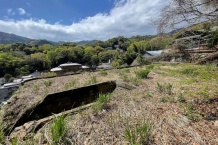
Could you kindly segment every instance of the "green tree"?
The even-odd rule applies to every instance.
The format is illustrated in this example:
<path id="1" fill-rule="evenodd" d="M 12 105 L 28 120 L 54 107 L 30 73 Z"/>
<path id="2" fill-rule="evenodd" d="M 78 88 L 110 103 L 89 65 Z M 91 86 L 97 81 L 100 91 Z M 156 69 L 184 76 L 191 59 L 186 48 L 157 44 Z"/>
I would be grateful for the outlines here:
<path id="1" fill-rule="evenodd" d="M 31 54 L 30 56 L 25 57 L 25 59 L 26 63 L 30 66 L 30 70 L 31 72 L 37 70 L 41 71 L 42 70 L 48 69 L 49 68 L 49 64 L 47 58 L 46 60 L 46 55 L 42 53 L 33 53 L 35 54 Z"/>
<path id="2" fill-rule="evenodd" d="M 100 54 L 101 49 L 97 48 L 99 47 L 93 48 L 95 47 L 87 46 L 89 47 L 85 47 L 84 52 L 84 59 L 87 64 L 91 65 L 93 62 L 92 61 L 92 57 L 98 56 L 96 57 L 98 57 L 99 52 Z"/>
<path id="3" fill-rule="evenodd" d="M 55 48 L 56 47 L 50 44 L 45 44 L 40 46 L 39 47 L 39 51 L 43 53 L 46 53 L 51 50 Z"/>
<path id="4" fill-rule="evenodd" d="M 98 56 L 101 63 L 102 62 L 108 62 L 109 58 L 111 60 L 117 59 L 118 57 L 118 51 L 116 50 L 108 50 L 100 52 Z"/>
<path id="5" fill-rule="evenodd" d="M 12 75 L 7 73 L 7 74 L 4 75 L 4 78 L 6 82 L 10 82 L 9 81 L 12 77 Z"/>
<path id="6" fill-rule="evenodd" d="M 2 77 L 7 73 L 14 75 L 15 75 L 15 68 L 20 67 L 23 63 L 23 59 L 16 57 L 13 56 L 9 54 L 5 53 L 0 53 L 0 77 Z"/>

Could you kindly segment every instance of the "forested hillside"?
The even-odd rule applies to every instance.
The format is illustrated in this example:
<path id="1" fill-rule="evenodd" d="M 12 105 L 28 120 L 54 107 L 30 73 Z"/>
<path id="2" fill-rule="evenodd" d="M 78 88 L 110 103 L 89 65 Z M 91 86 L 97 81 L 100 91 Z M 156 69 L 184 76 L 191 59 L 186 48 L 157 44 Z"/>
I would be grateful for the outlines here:
<path id="1" fill-rule="evenodd" d="M 129 66 L 136 57 L 140 57 L 142 53 L 146 50 L 154 50 L 163 49 L 172 41 L 170 37 L 163 38 L 156 36 L 135 36 L 130 38 L 126 38 L 122 36 L 118 36 L 120 37 L 113 38 L 106 41 L 97 41 L 93 44 L 80 45 L 76 43 L 70 42 L 66 42 L 58 44 L 46 44 L 36 45 L 36 43 L 32 43 L 24 44 L 26 43 L 4 44 L 0 44 L 0 77 L 2 77 L 6 74 L 11 74 L 12 76 L 16 76 L 28 74 L 36 70 L 41 71 L 48 70 L 53 67 L 55 67 L 62 63 L 71 62 L 75 62 L 80 63 L 86 65 L 98 65 L 99 63 L 106 62 L 111 58 L 112 64 L 115 67 L 126 64 Z"/>
<path id="2" fill-rule="evenodd" d="M 137 58 L 138 62 L 142 61 L 142 54 L 147 50 L 160 50 L 168 48 L 178 48 L 181 46 L 176 46 L 175 40 L 179 38 L 184 37 L 189 38 L 185 34 L 187 32 L 191 32 L 193 36 L 197 34 L 202 34 L 206 35 L 207 39 L 204 43 L 210 47 L 217 45 L 218 39 L 218 34 L 217 25 L 212 23 L 204 22 L 187 28 L 181 29 L 177 31 L 159 36 L 160 35 L 135 36 L 128 38 L 121 36 L 116 37 L 110 39 L 106 41 L 92 41 L 83 43 L 69 42 L 63 42 L 55 43 L 45 40 L 33 40 L 26 43 L 0 44 L 0 78 L 7 74 L 14 76 L 26 75 L 37 70 L 39 71 L 50 70 L 50 68 L 55 67 L 63 63 L 71 62 L 75 62 L 80 63 L 84 65 L 98 65 L 102 63 L 106 62 L 110 59 L 113 67 L 118 67 L 124 65 L 129 65 Z M 184 42 L 183 48 L 188 48 L 188 45 Z M 196 42 L 200 44 L 198 39 Z"/>

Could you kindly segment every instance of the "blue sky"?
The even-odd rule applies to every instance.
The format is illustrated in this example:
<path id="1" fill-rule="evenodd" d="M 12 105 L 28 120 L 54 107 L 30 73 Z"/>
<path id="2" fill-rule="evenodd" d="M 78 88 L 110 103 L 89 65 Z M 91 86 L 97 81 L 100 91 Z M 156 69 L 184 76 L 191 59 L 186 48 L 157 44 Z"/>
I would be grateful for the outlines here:
<path id="1" fill-rule="evenodd" d="M 46 39 L 54 41 L 70 41 L 91 40 L 95 39 L 100 40 L 106 40 L 113 37 L 122 36 L 130 37 L 136 35 L 142 35 L 155 34 L 156 32 L 155 28 L 149 24 L 149 19 L 153 18 L 157 18 L 160 10 L 165 5 L 167 1 L 157 0 L 0 0 L 0 31 L 14 34 L 35 39 Z"/>

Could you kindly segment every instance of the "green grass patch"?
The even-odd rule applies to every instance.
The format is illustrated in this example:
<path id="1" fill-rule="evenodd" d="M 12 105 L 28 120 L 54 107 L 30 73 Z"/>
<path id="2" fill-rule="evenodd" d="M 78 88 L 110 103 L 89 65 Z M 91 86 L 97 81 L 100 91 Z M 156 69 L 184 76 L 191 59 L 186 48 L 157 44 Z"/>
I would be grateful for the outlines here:
<path id="1" fill-rule="evenodd" d="M 107 104 L 111 98 L 113 96 L 110 94 L 100 94 L 97 100 L 96 101 L 96 102 L 93 106 L 93 107 L 94 112 L 97 112 L 102 109 L 106 108 Z"/>
<path id="2" fill-rule="evenodd" d="M 64 119 L 64 115 L 63 115 L 56 117 L 56 118 L 51 125 L 51 133 L 53 141 L 53 144 L 56 145 L 63 142 L 64 141 L 62 141 L 66 132 L 66 124 Z"/>
<path id="3" fill-rule="evenodd" d="M 150 73 L 150 69 L 145 69 L 141 70 L 135 71 L 136 76 L 141 79 L 148 78 L 148 74 Z"/>
<path id="4" fill-rule="evenodd" d="M 133 145 L 149 144 L 149 143 L 151 139 L 151 125 L 149 123 L 145 122 L 142 124 L 138 124 L 134 126 L 132 126 L 128 124 L 125 128 L 125 137 L 128 142 Z"/>
<path id="5" fill-rule="evenodd" d="M 99 73 L 101 74 L 99 75 L 106 76 L 108 75 L 107 71 L 103 70 L 102 69 Z"/>
<path id="6" fill-rule="evenodd" d="M 154 69 L 155 65 L 153 64 L 149 64 L 151 65 L 147 65 L 146 68 L 146 69 L 150 70 Z"/>
<path id="7" fill-rule="evenodd" d="M 161 83 L 157 82 L 157 90 L 158 88 L 159 92 L 163 93 L 166 93 L 170 95 L 174 92 L 172 91 L 173 89 L 173 85 L 169 83 L 159 84 Z"/>
<path id="8" fill-rule="evenodd" d="M 194 78 L 190 78 L 183 80 L 181 81 L 186 84 L 190 84 L 197 83 L 198 82 L 196 78 L 192 77 Z"/>
<path id="9" fill-rule="evenodd" d="M 137 77 L 131 77 L 129 78 L 130 82 L 131 82 L 135 85 L 137 86 L 143 81 Z"/>

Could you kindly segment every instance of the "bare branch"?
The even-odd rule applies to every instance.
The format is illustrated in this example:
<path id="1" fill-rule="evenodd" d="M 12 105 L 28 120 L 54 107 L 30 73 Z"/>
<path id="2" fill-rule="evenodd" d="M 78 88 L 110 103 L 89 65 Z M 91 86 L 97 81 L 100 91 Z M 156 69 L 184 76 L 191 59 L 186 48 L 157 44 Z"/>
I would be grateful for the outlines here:
<path id="1" fill-rule="evenodd" d="M 166 30 L 164 29 L 174 28 L 176 25 L 181 23 L 184 22 L 191 24 L 193 24 L 202 21 L 218 21 L 218 0 L 172 0 L 171 3 L 170 3 L 162 9 L 159 19 L 153 21 L 153 24 L 157 26 L 157 29 L 158 33 L 162 33 Z"/>

